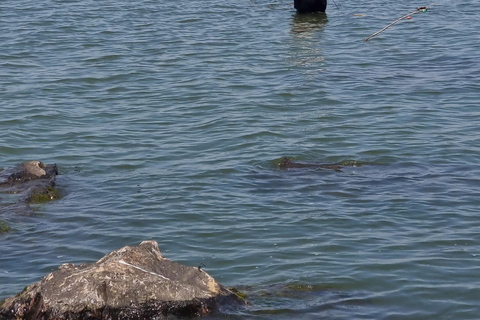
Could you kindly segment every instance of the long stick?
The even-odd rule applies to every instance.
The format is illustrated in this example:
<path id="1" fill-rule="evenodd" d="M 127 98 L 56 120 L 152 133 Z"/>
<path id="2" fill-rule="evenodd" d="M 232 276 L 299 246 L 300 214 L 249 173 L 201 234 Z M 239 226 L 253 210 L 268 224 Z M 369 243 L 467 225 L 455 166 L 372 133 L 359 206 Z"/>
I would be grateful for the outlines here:
<path id="1" fill-rule="evenodd" d="M 338 10 L 340 10 L 335 0 L 333 0 L 334 3 Z"/>
<path id="2" fill-rule="evenodd" d="M 367 41 L 371 38 L 375 36 L 384 31 L 393 25 L 406 18 L 414 14 L 415 14 L 426 11 L 429 8 L 434 4 L 432 4 L 427 7 L 420 7 L 415 11 L 403 16 L 400 18 L 391 23 L 382 29 L 378 31 L 366 38 L 365 37 L 365 41 Z"/>

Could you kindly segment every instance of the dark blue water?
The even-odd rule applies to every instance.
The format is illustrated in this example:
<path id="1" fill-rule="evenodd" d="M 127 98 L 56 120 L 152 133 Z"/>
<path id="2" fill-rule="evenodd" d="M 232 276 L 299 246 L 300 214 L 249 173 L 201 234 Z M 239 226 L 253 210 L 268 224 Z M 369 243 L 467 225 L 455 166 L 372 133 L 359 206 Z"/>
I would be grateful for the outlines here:
<path id="1" fill-rule="evenodd" d="M 157 240 L 165 257 L 194 267 L 204 262 L 206 271 L 223 284 L 246 292 L 251 305 L 244 309 L 210 317 L 240 319 L 478 319 L 480 290 L 480 167 L 480 110 L 480 41 L 478 37 L 480 4 L 472 0 L 455 3 L 440 0 L 427 11 L 397 24 L 368 41 L 362 40 L 400 17 L 427 3 L 384 1 L 359 2 L 338 0 L 339 10 L 330 2 L 326 14 L 296 16 L 292 1 L 228 0 L 221 3 L 210 1 L 1 1 L 0 5 L 0 167 L 8 168 L 31 158 L 59 165 L 58 185 L 65 196 L 60 200 L 35 207 L 35 215 L 25 216 L 10 212 L 14 198 L 0 193 L 0 218 L 13 229 L 0 235 L 0 300 L 16 293 L 64 263 L 94 262 L 110 251 L 148 239 Z M 276 166 L 284 155 L 306 163 L 354 163 L 338 171 L 312 167 L 282 170 Z"/>

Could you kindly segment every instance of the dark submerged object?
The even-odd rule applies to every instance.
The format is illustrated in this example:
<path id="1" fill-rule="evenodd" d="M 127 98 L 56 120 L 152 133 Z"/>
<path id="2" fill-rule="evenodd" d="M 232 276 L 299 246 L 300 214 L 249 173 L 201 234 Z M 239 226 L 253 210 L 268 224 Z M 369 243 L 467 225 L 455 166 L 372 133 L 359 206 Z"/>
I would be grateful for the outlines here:
<path id="1" fill-rule="evenodd" d="M 12 185 L 22 183 L 33 180 L 40 179 L 47 179 L 54 178 L 58 173 L 57 169 L 56 164 L 50 165 L 44 165 L 41 161 L 33 160 L 25 162 L 10 169 L 1 171 L 0 176 L 0 185 Z"/>
<path id="2" fill-rule="evenodd" d="M 292 159 L 291 159 L 287 157 L 283 157 L 278 165 L 279 169 L 300 168 L 308 168 L 308 167 L 312 168 L 333 169 L 331 170 L 341 171 L 342 167 L 340 164 L 329 164 L 307 163 L 303 163 L 293 162 Z"/>
<path id="3" fill-rule="evenodd" d="M 0 171 L 0 193 L 11 194 L 18 194 L 18 202 L 14 205 L 10 205 L 8 209 L 17 213 L 29 213 L 30 210 L 27 204 L 34 203 L 45 202 L 59 197 L 58 191 L 55 189 L 56 179 L 58 172 L 56 164 L 45 165 L 41 162 L 36 160 L 31 160 L 23 163 L 14 167 Z M 5 208 L 1 211 L 8 211 Z"/>
<path id="4" fill-rule="evenodd" d="M 135 247 L 124 247 L 108 254 L 95 263 L 78 265 L 70 264 L 62 264 L 58 270 L 47 275 L 39 282 L 29 286 L 16 296 L 8 298 L 0 305 L 0 319 L 40 319 L 44 320 L 63 319 L 76 320 L 89 319 L 171 319 L 171 315 L 182 317 L 202 316 L 220 310 L 220 307 L 238 307 L 247 304 L 238 295 L 222 286 L 212 277 L 197 267 L 188 267 L 169 260 L 163 257 L 156 241 L 144 241 Z"/>
<path id="5" fill-rule="evenodd" d="M 306 13 L 321 12 L 325 12 L 326 10 L 327 4 L 327 0 L 294 0 L 294 8 L 298 10 L 296 11 L 299 13 Z"/>

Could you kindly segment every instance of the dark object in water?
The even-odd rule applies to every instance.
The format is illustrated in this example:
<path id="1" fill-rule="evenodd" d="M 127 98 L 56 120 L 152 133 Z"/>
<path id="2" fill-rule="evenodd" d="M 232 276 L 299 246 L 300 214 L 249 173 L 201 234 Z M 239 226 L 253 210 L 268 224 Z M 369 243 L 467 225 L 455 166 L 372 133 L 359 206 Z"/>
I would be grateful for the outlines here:
<path id="1" fill-rule="evenodd" d="M 278 165 L 279 169 L 300 168 L 304 168 L 308 167 L 317 168 L 330 169 L 338 171 L 341 171 L 342 167 L 341 165 L 337 164 L 325 164 L 307 163 L 303 163 L 293 162 L 292 159 L 285 157 L 284 156 Z"/>
<path id="2" fill-rule="evenodd" d="M 325 12 L 326 10 L 327 4 L 327 0 L 294 0 L 294 8 L 298 10 L 296 11 L 299 13 L 306 13 L 321 12 Z"/>
<path id="3" fill-rule="evenodd" d="M 28 205 L 34 203 L 43 203 L 52 200 L 57 199 L 61 196 L 55 187 L 56 177 L 58 174 L 57 166 L 54 164 L 48 164 L 46 165 L 39 161 L 34 160 L 23 163 L 12 168 L 0 171 L 0 193 L 7 194 L 18 194 L 18 198 L 17 202 L 11 205 L 1 207 L 0 213 L 8 211 L 20 214 L 29 214 L 31 211 Z"/>
<path id="4" fill-rule="evenodd" d="M 41 179 L 54 179 L 58 172 L 57 168 L 55 164 L 51 165 L 44 165 L 41 161 L 32 160 L 23 163 L 9 170 L 4 170 L 0 175 L 0 185 L 10 185 L 10 186 L 34 180 Z"/>

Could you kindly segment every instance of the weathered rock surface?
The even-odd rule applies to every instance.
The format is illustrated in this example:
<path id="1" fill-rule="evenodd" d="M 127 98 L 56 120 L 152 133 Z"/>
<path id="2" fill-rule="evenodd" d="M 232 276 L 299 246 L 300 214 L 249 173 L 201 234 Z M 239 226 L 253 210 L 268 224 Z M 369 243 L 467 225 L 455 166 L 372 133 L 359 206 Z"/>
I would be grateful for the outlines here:
<path id="1" fill-rule="evenodd" d="M 26 162 L 11 168 L 0 171 L 0 193 L 9 194 L 16 194 L 18 199 L 15 204 L 4 207 L 2 211 L 11 211 L 15 213 L 26 214 L 30 212 L 28 204 L 33 203 L 43 202 L 55 199 L 59 197 L 58 191 L 54 189 L 58 172 L 56 164 L 45 165 L 41 162 L 36 160 Z"/>
<path id="2" fill-rule="evenodd" d="M 155 241 L 143 241 L 138 247 L 127 246 L 112 252 L 95 263 L 78 265 L 64 264 L 59 269 L 45 276 L 41 281 L 30 286 L 14 297 L 8 298 L 0 307 L 0 318 L 11 319 L 163 319 L 169 316 L 202 316 L 219 310 L 220 306 L 235 306 L 244 305 L 245 301 L 232 292 L 222 286 L 208 274 L 199 268 L 180 265 L 163 257 Z"/>

